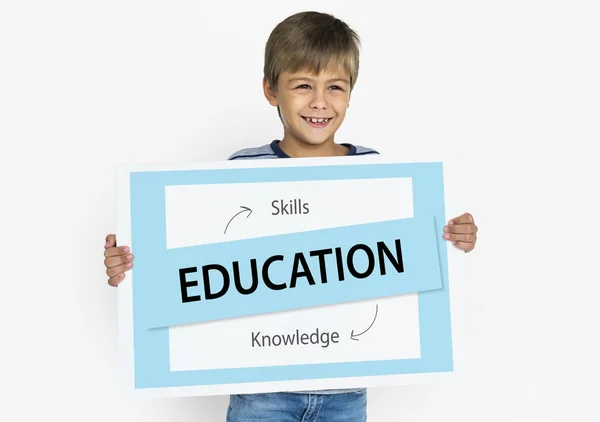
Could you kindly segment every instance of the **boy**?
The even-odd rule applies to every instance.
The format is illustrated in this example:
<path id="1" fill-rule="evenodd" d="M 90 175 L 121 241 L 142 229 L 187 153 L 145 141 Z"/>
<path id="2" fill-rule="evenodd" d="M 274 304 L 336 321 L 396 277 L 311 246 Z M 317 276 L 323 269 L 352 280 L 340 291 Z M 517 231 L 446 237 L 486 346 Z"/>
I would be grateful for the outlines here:
<path id="1" fill-rule="evenodd" d="M 304 12 L 290 16 L 275 27 L 266 44 L 263 85 L 264 94 L 269 103 L 277 108 L 284 131 L 283 138 L 262 146 L 244 149 L 229 156 L 230 160 L 379 154 L 370 148 L 335 142 L 334 135 L 343 122 L 353 88 L 357 79 L 359 63 L 359 37 L 344 22 L 330 15 L 314 12 Z M 232 395 L 227 413 L 227 422 L 247 421 L 338 421 L 357 422 L 366 420 L 366 389 Z M 105 263 L 110 286 L 117 286 L 125 277 L 125 272 L 133 267 L 133 257 L 126 246 L 116 247 L 115 235 L 108 235 L 105 246 Z M 450 220 L 445 229 L 444 238 L 453 242 L 456 247 L 468 252 L 475 247 L 477 227 L 469 213 Z"/>

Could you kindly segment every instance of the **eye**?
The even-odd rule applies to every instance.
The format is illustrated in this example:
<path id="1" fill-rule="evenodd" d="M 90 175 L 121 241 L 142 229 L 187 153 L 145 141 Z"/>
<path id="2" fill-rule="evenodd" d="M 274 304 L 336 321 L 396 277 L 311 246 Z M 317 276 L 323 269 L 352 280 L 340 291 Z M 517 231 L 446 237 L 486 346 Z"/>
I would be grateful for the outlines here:
<path id="1" fill-rule="evenodd" d="M 303 84 L 297 87 L 298 88 L 302 88 L 307 87 L 305 88 L 310 88 L 309 85 L 305 84 Z"/>

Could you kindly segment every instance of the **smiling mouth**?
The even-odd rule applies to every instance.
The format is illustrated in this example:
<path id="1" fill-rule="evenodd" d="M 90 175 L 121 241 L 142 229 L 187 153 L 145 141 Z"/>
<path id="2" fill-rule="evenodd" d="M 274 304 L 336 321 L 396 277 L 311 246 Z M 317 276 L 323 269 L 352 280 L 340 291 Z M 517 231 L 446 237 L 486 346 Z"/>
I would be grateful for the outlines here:
<path id="1" fill-rule="evenodd" d="M 302 116 L 305 121 L 312 127 L 318 128 L 322 128 L 328 125 L 332 118 L 314 118 Z"/>

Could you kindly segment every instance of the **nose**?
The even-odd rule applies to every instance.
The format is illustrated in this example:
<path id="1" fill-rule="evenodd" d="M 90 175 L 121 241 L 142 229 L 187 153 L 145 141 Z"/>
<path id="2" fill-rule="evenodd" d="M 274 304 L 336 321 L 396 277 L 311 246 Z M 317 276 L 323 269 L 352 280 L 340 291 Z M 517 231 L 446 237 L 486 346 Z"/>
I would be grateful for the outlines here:
<path id="1" fill-rule="evenodd" d="M 313 97 L 311 98 L 310 107 L 313 109 L 327 109 L 328 103 L 327 105 L 326 95 L 320 90 L 315 89 L 313 92 Z"/>

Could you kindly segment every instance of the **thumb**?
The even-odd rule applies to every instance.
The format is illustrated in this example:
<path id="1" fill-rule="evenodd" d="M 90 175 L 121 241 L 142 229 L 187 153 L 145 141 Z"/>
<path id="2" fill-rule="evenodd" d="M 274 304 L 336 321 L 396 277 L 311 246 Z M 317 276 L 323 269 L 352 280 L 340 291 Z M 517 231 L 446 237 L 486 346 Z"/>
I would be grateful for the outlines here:
<path id="1" fill-rule="evenodd" d="M 113 234 L 109 234 L 108 236 L 107 234 L 105 245 L 104 247 L 105 249 L 116 246 L 116 236 Z"/>

